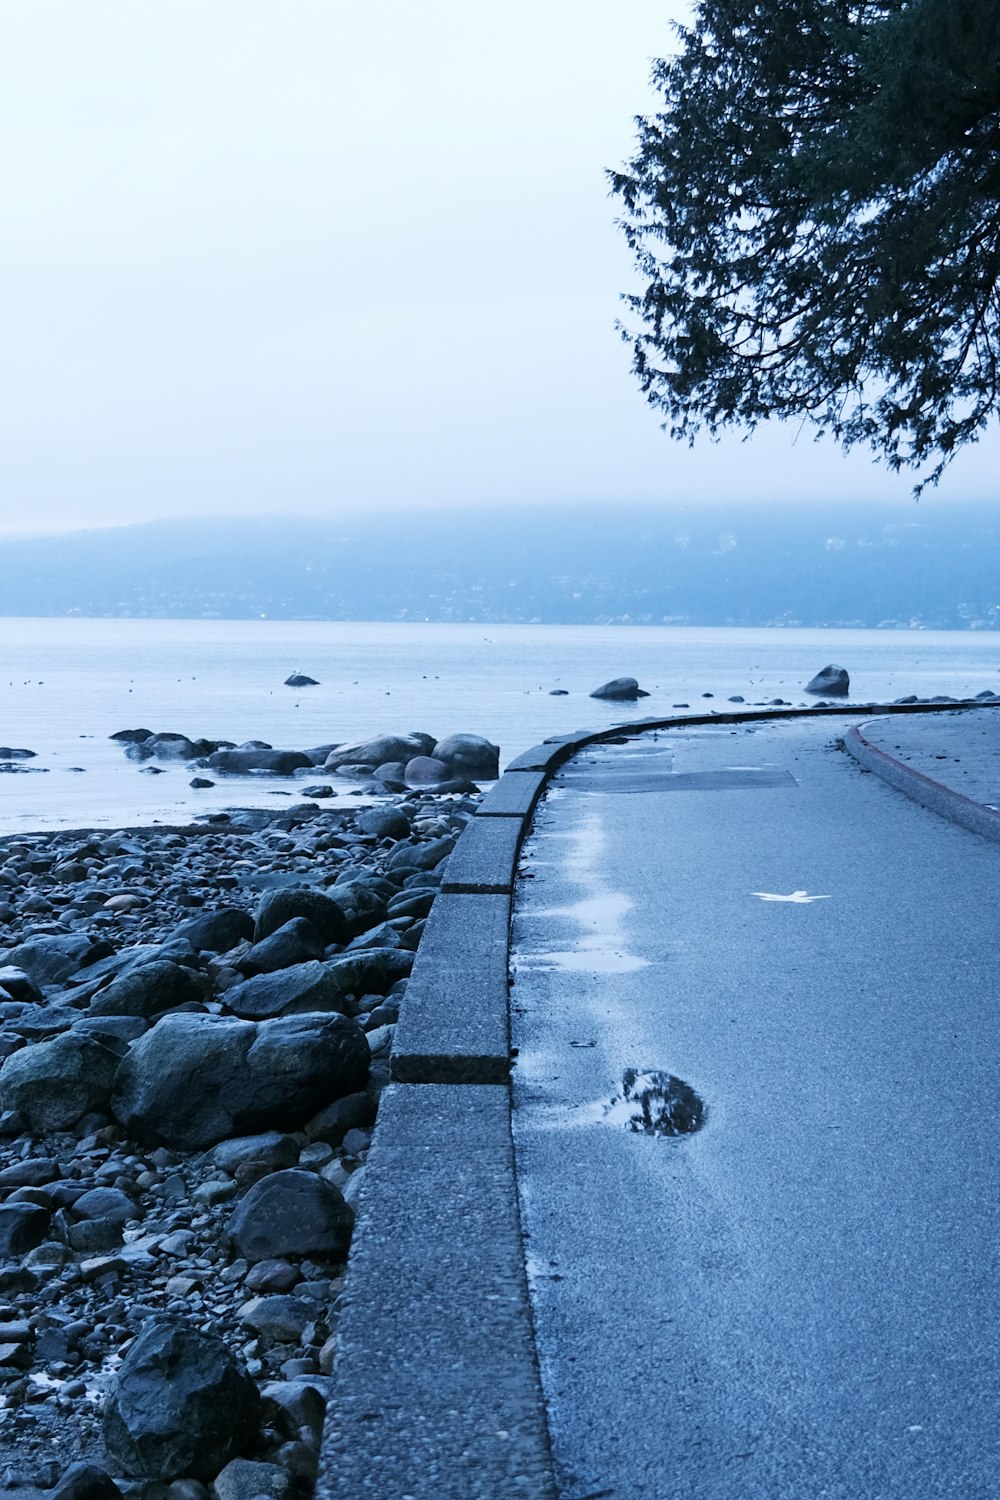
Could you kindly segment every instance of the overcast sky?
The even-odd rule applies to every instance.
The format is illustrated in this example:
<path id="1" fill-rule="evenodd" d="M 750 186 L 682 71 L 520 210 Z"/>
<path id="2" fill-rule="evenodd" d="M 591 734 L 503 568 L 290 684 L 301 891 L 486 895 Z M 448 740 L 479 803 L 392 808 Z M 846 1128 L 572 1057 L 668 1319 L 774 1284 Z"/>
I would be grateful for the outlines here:
<path id="1" fill-rule="evenodd" d="M 0 529 L 34 530 L 235 513 L 331 514 L 364 508 L 715 498 L 907 498 L 912 483 L 788 427 L 690 451 L 669 441 L 638 391 L 613 325 L 632 272 L 603 174 L 629 154 L 635 114 L 650 108 L 649 59 L 672 48 L 669 20 L 681 6 L 642 0 L 508 0 L 501 6 L 456 0 L 33 0 L 3 6 L 0 57 L 2 336 L 0 340 Z M 924 506 L 995 494 L 1000 448 L 996 434 L 959 461 Z"/>

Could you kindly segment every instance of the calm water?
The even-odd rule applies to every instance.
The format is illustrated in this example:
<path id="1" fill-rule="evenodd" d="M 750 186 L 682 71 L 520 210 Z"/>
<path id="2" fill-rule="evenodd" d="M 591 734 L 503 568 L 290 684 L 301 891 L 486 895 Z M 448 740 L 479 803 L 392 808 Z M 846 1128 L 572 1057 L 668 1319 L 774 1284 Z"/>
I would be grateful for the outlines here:
<path id="1" fill-rule="evenodd" d="M 985 688 L 1000 690 L 1000 635 L 963 633 L 327 623 L 323 622 L 0 619 L 0 743 L 38 751 L 33 772 L 0 775 L 0 833 L 60 827 L 117 826 L 188 820 L 192 814 L 235 806 L 276 805 L 297 795 L 295 780 L 230 778 L 208 792 L 189 789 L 190 769 L 171 766 L 160 776 L 144 775 L 107 736 L 135 726 L 229 740 L 261 739 L 287 749 L 418 729 L 440 737 L 460 730 L 483 734 L 501 746 L 501 764 L 548 735 L 669 712 L 678 702 L 708 709 L 700 694 L 712 692 L 720 709 L 730 694 L 801 701 L 803 684 L 827 661 L 848 667 L 855 702 L 885 701 L 905 694 L 971 696 Z M 635 706 L 603 704 L 587 696 L 602 681 L 628 673 L 652 694 Z M 320 686 L 296 691 L 282 684 L 293 670 L 319 678 Z M 351 784 L 334 781 L 344 802 Z"/>

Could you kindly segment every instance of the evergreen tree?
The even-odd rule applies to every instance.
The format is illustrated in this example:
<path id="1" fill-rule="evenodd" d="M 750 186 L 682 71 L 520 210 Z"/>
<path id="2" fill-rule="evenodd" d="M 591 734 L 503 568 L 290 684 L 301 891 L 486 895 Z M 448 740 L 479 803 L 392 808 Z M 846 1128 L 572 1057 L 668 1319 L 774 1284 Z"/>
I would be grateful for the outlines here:
<path id="1" fill-rule="evenodd" d="M 652 78 L 664 101 L 661 113 L 640 121 L 637 153 L 624 170 L 609 175 L 623 205 L 622 223 L 646 287 L 630 298 L 635 373 L 650 403 L 665 412 L 671 435 L 684 438 L 736 424 L 751 429 L 764 417 L 809 419 L 845 445 L 868 444 L 894 468 L 912 467 L 935 483 L 955 451 L 978 436 L 1000 408 L 1000 0 L 894 0 L 879 4 L 828 0 L 700 0 L 691 27 L 679 27 L 680 53 L 655 64 Z"/>

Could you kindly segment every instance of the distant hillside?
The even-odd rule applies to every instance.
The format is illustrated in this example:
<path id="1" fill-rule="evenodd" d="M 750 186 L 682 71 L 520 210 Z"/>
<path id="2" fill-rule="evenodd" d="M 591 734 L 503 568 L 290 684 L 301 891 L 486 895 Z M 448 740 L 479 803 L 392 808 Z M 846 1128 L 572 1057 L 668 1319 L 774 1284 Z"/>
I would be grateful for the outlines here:
<path id="1" fill-rule="evenodd" d="M 873 506 L 803 507 L 626 507 L 359 516 L 333 523 L 304 519 L 152 524 L 0 542 L 1 612 L 10 616 L 198 617 L 644 624 L 1000 628 L 1000 511 L 983 506 L 889 508 Z"/>

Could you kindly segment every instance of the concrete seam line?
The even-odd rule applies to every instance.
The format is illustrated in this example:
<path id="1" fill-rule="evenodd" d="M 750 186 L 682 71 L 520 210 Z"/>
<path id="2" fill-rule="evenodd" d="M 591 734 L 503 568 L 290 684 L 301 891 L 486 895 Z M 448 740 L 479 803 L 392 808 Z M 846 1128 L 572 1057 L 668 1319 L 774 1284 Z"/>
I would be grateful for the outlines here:
<path id="1" fill-rule="evenodd" d="M 994 842 L 1000 842 L 1000 815 L 899 760 L 870 741 L 863 732 L 874 720 L 865 725 L 852 727 L 844 737 L 845 748 L 860 765 L 878 776 L 894 788 L 934 813 Z"/>

